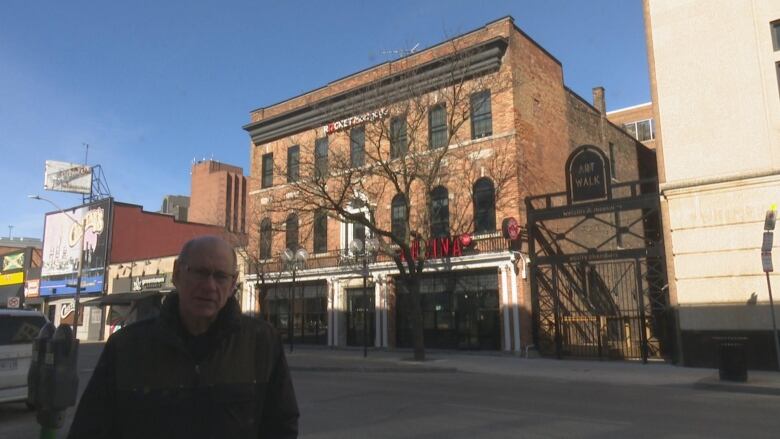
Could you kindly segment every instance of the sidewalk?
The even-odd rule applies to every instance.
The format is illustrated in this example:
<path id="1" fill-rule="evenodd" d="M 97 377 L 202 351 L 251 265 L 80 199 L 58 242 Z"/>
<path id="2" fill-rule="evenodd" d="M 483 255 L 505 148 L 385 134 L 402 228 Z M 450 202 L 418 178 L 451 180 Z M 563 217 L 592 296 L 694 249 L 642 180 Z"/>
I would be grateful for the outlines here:
<path id="1" fill-rule="evenodd" d="M 363 349 L 335 349 L 307 346 L 295 346 L 293 354 L 286 354 L 292 370 L 330 372 L 345 371 L 375 373 L 450 373 L 459 372 L 524 377 L 536 377 L 555 380 L 597 382 L 622 385 L 675 386 L 687 386 L 699 389 L 735 392 L 780 395 L 780 372 L 758 371 L 748 371 L 748 381 L 744 383 L 719 381 L 717 369 L 689 368 L 658 362 L 647 363 L 624 361 L 573 360 L 561 360 L 545 358 L 524 358 L 510 354 L 498 353 L 465 353 L 442 351 L 426 351 L 427 360 L 422 363 L 412 361 L 412 352 L 407 350 L 392 351 L 380 350 L 369 350 L 367 358 L 363 358 Z"/>

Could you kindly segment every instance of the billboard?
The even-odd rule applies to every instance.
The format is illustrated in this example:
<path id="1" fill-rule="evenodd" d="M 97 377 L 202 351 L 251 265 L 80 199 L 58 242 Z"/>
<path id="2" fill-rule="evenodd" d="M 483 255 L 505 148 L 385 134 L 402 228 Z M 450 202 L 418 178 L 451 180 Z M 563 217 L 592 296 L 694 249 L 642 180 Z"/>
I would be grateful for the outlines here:
<path id="1" fill-rule="evenodd" d="M 81 281 L 82 293 L 99 293 L 103 291 L 104 274 L 107 256 L 110 219 L 111 199 L 105 199 L 93 204 L 82 206 L 63 212 L 47 213 L 45 221 L 41 276 L 39 291 L 40 296 L 61 295 L 74 295 L 78 269 L 79 253 L 79 246 L 83 241 L 82 277 Z M 85 233 L 82 241 L 82 223 Z"/>
<path id="2" fill-rule="evenodd" d="M 92 168 L 87 165 L 75 164 L 71 163 L 47 160 L 45 163 L 45 176 L 44 187 L 46 190 L 90 194 L 92 183 Z"/>

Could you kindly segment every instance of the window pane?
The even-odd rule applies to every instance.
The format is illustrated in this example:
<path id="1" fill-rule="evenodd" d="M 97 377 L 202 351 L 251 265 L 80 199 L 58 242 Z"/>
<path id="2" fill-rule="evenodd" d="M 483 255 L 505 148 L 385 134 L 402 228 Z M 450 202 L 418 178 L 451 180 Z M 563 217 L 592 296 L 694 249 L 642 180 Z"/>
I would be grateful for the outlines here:
<path id="1" fill-rule="evenodd" d="M 365 162 L 364 154 L 365 144 L 365 131 L 363 127 L 359 127 L 351 130 L 350 135 L 350 161 L 352 167 L 356 167 L 363 166 Z"/>
<path id="2" fill-rule="evenodd" d="M 449 230 L 448 190 L 440 185 L 431 192 L 431 204 L 430 208 L 431 226 L 431 233 L 432 237 L 439 237 L 448 236 Z"/>
<path id="3" fill-rule="evenodd" d="M 637 139 L 640 141 L 651 140 L 651 133 L 650 120 L 645 120 L 643 121 L 637 122 Z"/>
<path id="4" fill-rule="evenodd" d="M 447 131 L 446 110 L 442 104 L 431 109 L 429 113 L 429 148 L 437 148 L 447 146 L 448 141 L 447 136 L 448 135 Z"/>
<path id="5" fill-rule="evenodd" d="M 327 214 L 323 211 L 319 210 L 315 213 L 314 230 L 314 253 L 322 253 L 327 251 Z"/>
<path id="6" fill-rule="evenodd" d="M 482 91 L 471 96 L 471 103 L 472 139 L 475 139 L 492 135 L 492 120 L 490 94 L 490 91 Z"/>
<path id="7" fill-rule="evenodd" d="M 474 187 L 475 233 L 490 232 L 496 230 L 495 210 L 495 198 L 494 187 L 491 181 L 486 178 L 482 178 L 475 183 Z"/>
<path id="8" fill-rule="evenodd" d="M 260 258 L 265 259 L 271 258 L 272 235 L 271 224 L 270 220 L 266 218 L 262 220 L 260 230 Z"/>
<path id="9" fill-rule="evenodd" d="M 771 23 L 771 27 L 773 47 L 774 51 L 780 51 L 780 20 Z"/>
<path id="10" fill-rule="evenodd" d="M 407 125 L 405 116 L 403 116 L 394 118 L 391 122 L 390 132 L 391 140 L 391 158 L 395 158 L 403 156 L 407 151 L 408 146 L 407 143 Z"/>
<path id="11" fill-rule="evenodd" d="M 267 154 L 263 155 L 262 162 L 262 179 L 261 186 L 264 188 L 272 186 L 273 182 L 273 156 L 272 152 Z"/>
<path id="12" fill-rule="evenodd" d="M 286 248 L 294 251 L 298 249 L 298 218 L 296 214 L 291 214 L 288 218 L 286 222 Z"/>
<path id="13" fill-rule="evenodd" d="M 315 177 L 321 178 L 327 176 L 328 172 L 328 138 L 324 137 L 316 140 L 315 145 Z"/>
<path id="14" fill-rule="evenodd" d="M 392 234 L 400 239 L 404 239 L 406 234 L 406 220 L 407 216 L 406 211 L 405 195 L 399 194 L 393 198 L 391 210 Z"/>
<path id="15" fill-rule="evenodd" d="M 288 148 L 287 161 L 287 182 L 296 182 L 299 178 L 299 145 L 295 145 Z"/>
<path id="16" fill-rule="evenodd" d="M 631 124 L 626 124 L 623 126 L 625 131 L 630 135 L 636 139 L 637 138 L 636 125 L 635 123 L 629 123 Z"/>

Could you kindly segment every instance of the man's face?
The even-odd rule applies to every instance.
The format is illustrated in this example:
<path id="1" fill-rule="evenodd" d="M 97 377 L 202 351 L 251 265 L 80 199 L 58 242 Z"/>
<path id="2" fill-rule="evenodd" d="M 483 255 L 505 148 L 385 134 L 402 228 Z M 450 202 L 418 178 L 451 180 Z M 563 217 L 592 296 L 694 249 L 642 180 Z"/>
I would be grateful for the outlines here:
<path id="1" fill-rule="evenodd" d="M 213 321 L 231 296 L 236 281 L 232 249 L 224 242 L 213 240 L 199 243 L 193 248 L 186 261 L 177 261 L 174 276 L 174 282 L 179 293 L 179 310 L 184 319 Z"/>

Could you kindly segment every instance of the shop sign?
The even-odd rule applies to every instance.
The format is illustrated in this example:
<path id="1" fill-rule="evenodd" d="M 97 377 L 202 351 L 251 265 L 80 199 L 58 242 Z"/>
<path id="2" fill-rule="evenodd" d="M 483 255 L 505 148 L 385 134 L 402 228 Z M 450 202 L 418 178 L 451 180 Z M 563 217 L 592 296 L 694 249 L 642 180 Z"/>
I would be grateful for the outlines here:
<path id="1" fill-rule="evenodd" d="M 517 240 L 520 236 L 521 228 L 517 220 L 513 217 L 510 217 L 503 220 L 502 225 L 502 233 L 504 238 L 510 240 Z"/>
<path id="2" fill-rule="evenodd" d="M 66 324 L 73 325 L 74 321 L 74 317 L 75 305 L 72 303 L 63 303 L 60 308 L 60 324 Z M 79 325 L 83 324 L 84 305 L 79 305 L 79 319 L 78 323 Z"/>
<path id="3" fill-rule="evenodd" d="M 158 275 L 153 277 L 141 278 L 137 278 L 133 280 L 132 287 L 132 291 L 139 291 L 153 289 L 158 289 L 163 287 L 167 278 L 163 275 Z"/>
<path id="4" fill-rule="evenodd" d="M 368 122 L 372 122 L 376 120 L 383 119 L 389 115 L 389 110 L 384 108 L 374 111 L 365 113 L 361 115 L 349 117 L 344 119 L 328 123 L 323 129 L 326 135 L 332 134 L 336 132 L 343 131 L 353 126 Z"/>
<path id="5" fill-rule="evenodd" d="M 2 271 L 20 270 L 24 268 L 24 253 L 20 251 L 20 253 L 5 255 L 3 259 Z"/>
<path id="6" fill-rule="evenodd" d="M 470 246 L 473 242 L 471 235 L 466 234 L 455 237 L 442 237 L 432 238 L 427 241 L 414 240 L 411 244 L 411 251 L 413 259 L 417 260 L 421 258 L 421 253 L 423 258 L 427 260 L 434 259 L 458 257 L 463 255 L 463 248 Z M 403 253 L 400 253 L 402 260 L 404 259 Z"/>
<path id="7" fill-rule="evenodd" d="M 28 280 L 26 284 L 25 291 L 25 297 L 39 297 L 39 288 L 40 282 L 39 278 L 34 280 Z"/>
<path id="8" fill-rule="evenodd" d="M 17 273 L 5 274 L 0 274 L 0 286 L 9 285 L 22 284 L 24 281 L 24 272 L 15 272 Z"/>
<path id="9" fill-rule="evenodd" d="M 573 151 L 566 162 L 567 192 L 570 203 L 600 200 L 611 198 L 611 177 L 609 173 L 608 159 L 600 149 L 592 145 L 583 145 Z"/>
<path id="10" fill-rule="evenodd" d="M 7 300 L 7 307 L 10 308 L 19 308 L 20 306 L 20 299 L 17 297 L 9 297 Z"/>

